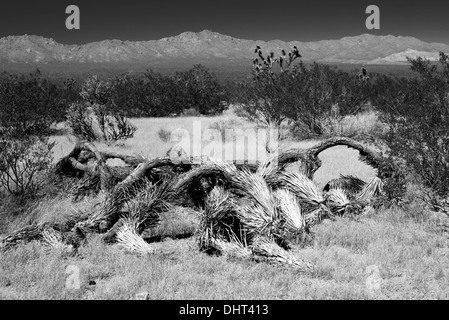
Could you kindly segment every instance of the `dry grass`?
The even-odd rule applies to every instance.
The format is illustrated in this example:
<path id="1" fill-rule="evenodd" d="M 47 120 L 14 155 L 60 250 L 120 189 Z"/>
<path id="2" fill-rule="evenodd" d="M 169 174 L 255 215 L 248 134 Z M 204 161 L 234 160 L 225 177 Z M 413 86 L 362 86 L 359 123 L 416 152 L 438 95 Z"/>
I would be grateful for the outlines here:
<path id="1" fill-rule="evenodd" d="M 364 218 L 359 222 L 342 218 L 315 227 L 316 236 L 313 247 L 303 249 L 295 246 L 292 253 L 294 257 L 312 261 L 316 268 L 312 275 L 302 275 L 294 270 L 280 269 L 272 265 L 245 260 L 232 260 L 219 256 L 210 256 L 199 252 L 193 238 L 160 243 L 165 248 L 172 250 L 173 254 L 155 254 L 144 257 L 128 253 L 118 245 L 104 245 L 98 236 L 91 238 L 76 257 L 65 257 L 55 250 L 49 253 L 43 245 L 36 243 L 20 246 L 5 253 L 0 260 L 0 299 L 128 299 L 143 291 L 149 292 L 149 299 L 398 299 L 449 299 L 449 252 L 446 240 L 434 230 L 430 219 L 420 223 L 408 218 L 403 211 L 395 209 L 381 213 L 374 218 Z M 80 270 L 81 289 L 77 290 L 66 289 L 66 267 L 75 264 Z M 380 271 L 381 285 L 379 290 L 371 290 L 367 285 L 370 276 L 369 271 L 374 264 Z"/>
<path id="2" fill-rule="evenodd" d="M 292 257 L 312 262 L 315 268 L 312 274 L 303 275 L 294 270 L 280 269 L 273 265 L 255 262 L 250 259 L 231 260 L 223 256 L 210 256 L 199 251 L 195 238 L 175 240 L 176 234 L 193 232 L 200 220 L 196 212 L 175 208 L 163 215 L 161 224 L 143 234 L 144 238 L 166 240 L 160 243 L 150 243 L 151 248 L 163 248 L 173 253 L 142 256 L 130 253 L 119 245 L 105 245 L 99 235 L 93 236 L 80 248 L 77 256 L 68 256 L 57 250 L 48 251 L 46 245 L 36 242 L 18 246 L 0 255 L 0 299 L 128 299 L 143 291 L 149 292 L 149 299 L 357 299 L 449 299 L 449 243 L 439 230 L 430 214 L 417 207 L 404 209 L 390 209 L 366 216 L 357 221 L 346 218 L 338 218 L 334 221 L 326 221 L 314 227 L 315 237 L 310 247 L 293 246 Z M 63 196 L 44 199 L 24 210 L 18 210 L 7 199 L 0 204 L 0 235 L 34 222 L 56 221 L 76 210 L 86 211 L 93 210 L 102 199 L 101 193 L 97 198 L 89 197 L 75 204 Z M 221 117 L 194 117 L 151 119 L 133 119 L 132 123 L 138 127 L 134 138 L 112 148 L 116 151 L 153 157 L 163 155 L 175 142 L 162 142 L 158 135 L 159 129 L 172 130 L 178 128 L 191 130 L 193 121 L 201 120 L 204 130 L 215 122 L 234 116 L 229 114 Z M 336 147 L 327 150 L 320 155 L 323 164 L 314 177 L 320 188 L 328 181 L 343 174 L 351 174 L 369 182 L 375 171 L 358 161 L 356 152 L 344 147 Z M 66 268 L 70 265 L 78 266 L 80 273 L 81 287 L 77 291 L 65 288 L 67 276 Z M 76 142 L 64 136 L 53 137 L 58 143 L 54 150 L 57 158 L 68 153 Z M 368 286 L 373 266 L 377 267 L 381 280 L 380 289 L 374 290 Z M 289 147 L 308 147 L 317 141 L 286 141 L 282 142 Z M 242 127 L 251 125 L 242 121 Z"/>
<path id="3" fill-rule="evenodd" d="M 16 203 L 9 198 L 6 198 L 0 205 L 0 235 L 9 233 L 29 225 L 31 224 L 46 223 L 52 224 L 66 221 L 69 216 L 73 214 L 77 214 L 81 212 L 91 212 L 100 203 L 105 196 L 101 194 L 96 197 L 84 197 L 80 202 L 73 203 L 70 198 L 65 196 L 47 197 L 41 199 L 36 202 L 30 203 L 24 207 L 18 207 Z"/>
<path id="4" fill-rule="evenodd" d="M 328 117 L 324 118 L 319 122 L 323 130 L 323 135 L 328 137 L 335 136 L 355 137 L 366 136 L 371 136 L 375 137 L 384 133 L 387 125 L 380 123 L 378 114 L 372 111 L 368 111 L 355 115 L 347 116 L 343 118 L 335 117 Z"/>
<path id="5" fill-rule="evenodd" d="M 202 149 L 206 154 L 214 141 L 206 141 L 202 143 L 193 138 L 194 125 L 200 125 L 203 133 L 207 130 L 212 128 L 224 131 L 232 126 L 236 129 L 244 130 L 254 128 L 256 126 L 238 117 L 231 111 L 219 116 L 209 117 L 150 118 L 131 119 L 131 123 L 138 128 L 133 138 L 127 140 L 121 144 L 110 146 L 100 143 L 95 144 L 101 150 L 107 150 L 153 158 L 165 155 L 170 148 L 178 143 L 176 139 L 180 137 L 180 130 L 186 130 L 190 137 L 190 155 L 198 155 Z M 358 177 L 367 182 L 376 174 L 375 170 L 358 160 L 358 152 L 343 146 L 338 146 L 324 151 L 319 155 L 323 163 L 321 168 L 316 172 L 314 180 L 321 189 L 329 181 L 338 177 L 342 174 L 351 174 Z M 61 157 L 67 155 L 72 149 L 76 142 L 75 138 L 71 136 L 56 136 L 52 138 L 58 143 L 54 149 L 55 162 Z M 289 139 L 285 139 L 279 142 L 279 151 L 294 148 L 308 148 L 316 144 L 318 140 L 297 141 Z M 245 145 L 243 157 L 236 156 L 238 152 L 232 139 L 228 139 L 228 143 L 223 145 L 221 158 L 233 155 L 240 160 L 248 159 L 248 145 Z M 171 132 L 171 136 L 175 141 L 162 141 L 158 134 L 161 130 Z M 121 165 L 121 160 L 112 160 L 111 165 Z M 261 142 L 258 147 L 265 149 L 265 145 Z"/>

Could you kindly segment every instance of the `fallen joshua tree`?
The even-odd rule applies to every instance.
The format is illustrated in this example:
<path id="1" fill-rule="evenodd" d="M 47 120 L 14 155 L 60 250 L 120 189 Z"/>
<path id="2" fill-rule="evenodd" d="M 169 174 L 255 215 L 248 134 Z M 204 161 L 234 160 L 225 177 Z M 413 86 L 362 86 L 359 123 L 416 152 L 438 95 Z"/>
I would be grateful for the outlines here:
<path id="1" fill-rule="evenodd" d="M 382 192 L 383 182 L 390 177 L 394 169 L 386 157 L 349 138 L 332 138 L 307 149 L 293 149 L 260 163 L 240 162 L 227 162 L 206 157 L 188 157 L 179 150 L 171 150 L 168 156 L 151 160 L 122 154 L 98 151 L 93 144 L 84 142 L 77 143 L 73 150 L 56 164 L 55 172 L 60 175 L 78 178 L 72 190 L 75 199 L 89 192 L 105 192 L 105 199 L 95 211 L 86 213 L 76 212 L 61 224 L 44 224 L 29 226 L 12 233 L 0 240 L 0 249 L 5 250 L 22 241 L 40 240 L 54 248 L 62 248 L 74 254 L 89 233 L 101 233 L 105 242 L 119 244 L 128 250 L 142 255 L 163 252 L 155 249 L 142 238 L 142 232 L 159 224 L 164 213 L 176 206 L 193 207 L 201 216 L 195 234 L 200 250 L 209 253 L 215 252 L 235 258 L 265 261 L 301 272 L 308 273 L 314 270 L 314 266 L 289 252 L 291 239 L 304 239 L 310 236 L 312 227 L 325 218 L 347 215 L 362 215 Z M 336 145 L 344 145 L 359 151 L 361 160 L 378 170 L 378 175 L 368 183 L 354 177 L 342 177 L 327 184 L 324 191 L 320 190 L 312 180 L 314 174 L 321 165 L 318 155 L 323 151 Z M 120 158 L 126 165 L 121 167 L 108 166 L 107 159 Z M 286 166 L 297 161 L 301 165 L 298 172 L 286 171 Z"/>

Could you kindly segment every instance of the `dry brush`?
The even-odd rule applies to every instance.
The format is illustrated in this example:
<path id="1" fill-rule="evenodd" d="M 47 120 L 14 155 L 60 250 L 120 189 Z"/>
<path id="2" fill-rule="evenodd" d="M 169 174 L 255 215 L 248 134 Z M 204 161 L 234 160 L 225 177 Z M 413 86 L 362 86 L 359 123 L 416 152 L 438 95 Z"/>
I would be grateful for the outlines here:
<path id="1" fill-rule="evenodd" d="M 291 240 L 304 239 L 311 235 L 311 228 L 325 218 L 348 214 L 361 214 L 382 191 L 383 180 L 388 178 L 393 170 L 386 157 L 353 140 L 346 138 L 332 138 L 309 149 L 293 149 L 261 163 L 227 162 L 205 157 L 189 157 L 177 158 L 169 156 L 150 160 L 138 157 L 109 152 L 100 152 L 93 144 L 86 142 L 77 143 L 73 150 L 56 164 L 55 172 L 60 175 L 75 177 L 77 181 L 73 188 L 74 200 L 88 192 L 105 192 L 104 201 L 92 212 L 75 212 L 63 225 L 47 224 L 29 226 L 8 235 L 0 240 L 0 249 L 5 250 L 22 241 L 40 240 L 54 248 L 61 248 L 74 254 L 90 233 L 101 233 L 105 242 L 118 244 L 130 251 L 143 255 L 158 253 L 141 235 L 144 230 L 158 225 L 163 214 L 175 206 L 193 207 L 199 214 L 200 218 L 195 235 L 200 250 L 210 253 L 216 252 L 235 258 L 265 261 L 304 273 L 313 272 L 314 266 L 289 252 Z M 341 181 L 332 181 L 322 192 L 312 180 L 314 172 L 322 165 L 317 155 L 323 151 L 336 145 L 345 145 L 359 151 L 361 160 L 378 170 L 378 176 L 366 183 L 356 178 L 342 177 Z M 118 168 L 107 165 L 107 159 L 120 158 L 126 165 Z M 302 165 L 299 172 L 286 171 L 287 165 L 297 161 Z"/>

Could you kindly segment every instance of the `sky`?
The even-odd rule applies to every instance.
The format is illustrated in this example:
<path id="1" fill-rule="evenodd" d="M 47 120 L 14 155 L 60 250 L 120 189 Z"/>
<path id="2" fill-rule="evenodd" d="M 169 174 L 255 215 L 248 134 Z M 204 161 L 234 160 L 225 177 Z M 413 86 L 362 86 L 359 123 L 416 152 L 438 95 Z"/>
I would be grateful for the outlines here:
<path id="1" fill-rule="evenodd" d="M 256 40 L 313 41 L 335 39 L 367 33 L 378 35 L 413 36 L 427 42 L 439 42 L 449 44 L 449 1 L 445 0 L 370 0 L 308 0 L 274 0 L 268 1 L 236 0 L 145 0 L 109 1 L 101 0 L 33 0 L 3 0 L 0 6 L 0 37 L 25 34 L 43 36 L 65 44 L 80 44 L 109 39 L 137 41 L 157 40 L 166 37 L 174 36 L 186 31 L 198 32 L 207 29 L 237 38 Z M 68 5 L 77 5 L 80 10 L 80 30 L 68 30 L 64 24 L 68 16 L 65 12 Z M 380 10 L 380 30 L 368 30 L 364 24 L 369 14 L 365 13 L 367 5 L 377 5 Z"/>

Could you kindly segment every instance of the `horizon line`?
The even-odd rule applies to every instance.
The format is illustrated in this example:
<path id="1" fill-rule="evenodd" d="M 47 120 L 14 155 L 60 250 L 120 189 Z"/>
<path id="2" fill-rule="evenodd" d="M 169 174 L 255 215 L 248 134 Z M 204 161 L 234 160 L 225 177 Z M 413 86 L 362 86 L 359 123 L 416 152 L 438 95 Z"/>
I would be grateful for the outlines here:
<path id="1" fill-rule="evenodd" d="M 268 42 L 281 41 L 287 43 L 297 42 L 306 43 L 311 43 L 325 41 L 334 41 L 341 40 L 345 38 L 355 38 L 364 36 L 381 37 L 409 38 L 413 38 L 426 43 L 431 44 L 438 44 L 449 45 L 449 44 L 442 42 L 428 42 L 420 39 L 414 36 L 406 35 L 408 36 L 388 34 L 384 35 L 377 35 L 369 33 L 364 33 L 356 35 L 350 36 L 344 36 L 340 38 L 326 39 L 317 40 L 311 41 L 307 41 L 293 40 L 287 41 L 279 39 L 263 40 L 257 40 L 251 39 L 239 38 L 218 32 L 214 31 L 210 29 L 204 29 L 201 31 L 196 32 L 194 31 L 185 31 L 175 35 L 164 37 L 158 39 L 138 40 L 124 40 L 116 38 L 99 40 L 88 42 L 84 42 L 81 44 L 72 44 L 60 42 L 56 40 L 52 37 L 48 37 L 40 35 L 34 34 L 10 35 L 3 36 L 0 39 L 4 39 L 10 37 L 38 37 L 46 39 L 55 41 L 59 44 L 71 46 L 81 46 L 89 44 L 102 42 L 107 41 L 135 42 L 140 42 L 159 41 L 165 39 L 178 37 L 183 34 L 186 33 L 200 34 L 201 33 L 208 32 L 213 33 L 232 38 L 237 40 Z"/>

